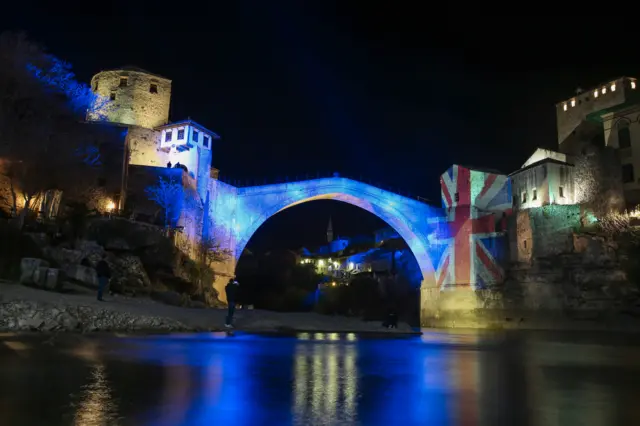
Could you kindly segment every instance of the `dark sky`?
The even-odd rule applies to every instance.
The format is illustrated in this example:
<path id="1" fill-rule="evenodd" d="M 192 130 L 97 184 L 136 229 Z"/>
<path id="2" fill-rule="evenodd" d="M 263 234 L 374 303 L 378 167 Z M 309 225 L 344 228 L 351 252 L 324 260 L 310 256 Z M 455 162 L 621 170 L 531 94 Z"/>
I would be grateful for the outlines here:
<path id="1" fill-rule="evenodd" d="M 59 17 L 60 8 L 25 14 L 3 14 L 2 28 L 22 29 L 52 52 L 72 63 L 80 79 L 86 81 L 99 70 L 132 64 L 173 79 L 172 121 L 189 117 L 222 135 L 212 159 L 224 178 L 257 181 L 334 171 L 439 201 L 438 177 L 453 162 L 494 168 L 511 173 L 539 146 L 556 148 L 554 103 L 571 96 L 579 85 L 586 89 L 621 75 L 638 76 L 640 58 L 630 40 L 637 40 L 636 25 L 618 16 L 556 17 L 478 17 L 395 8 L 385 1 L 378 7 L 349 6 L 351 2 L 315 2 L 322 7 L 301 6 L 304 2 L 211 1 L 207 9 L 175 8 L 160 16 L 161 7 L 137 9 L 132 3 L 113 3 L 113 16 L 92 15 L 87 8 Z M 265 245 L 292 246 L 323 238 L 329 213 L 336 215 L 336 233 L 348 234 L 379 225 L 336 203 L 318 203 L 294 208 L 282 218 L 274 217 L 255 237 Z"/>

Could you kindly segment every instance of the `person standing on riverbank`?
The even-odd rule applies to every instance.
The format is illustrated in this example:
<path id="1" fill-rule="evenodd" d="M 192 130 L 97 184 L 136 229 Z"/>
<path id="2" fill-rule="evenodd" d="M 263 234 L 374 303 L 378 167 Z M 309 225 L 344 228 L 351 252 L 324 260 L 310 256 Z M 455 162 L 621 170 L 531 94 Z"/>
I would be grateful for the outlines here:
<path id="1" fill-rule="evenodd" d="M 109 282 L 111 275 L 111 271 L 109 266 L 104 257 L 97 263 L 96 270 L 98 278 L 98 287 L 97 300 L 103 301 L 103 293 Z"/>
<path id="2" fill-rule="evenodd" d="M 234 278 L 236 277 L 234 276 L 229 279 L 228 283 L 225 288 L 228 306 L 228 313 L 225 322 L 225 327 L 229 328 L 233 327 L 232 323 L 235 310 L 239 285 L 238 281 Z"/>

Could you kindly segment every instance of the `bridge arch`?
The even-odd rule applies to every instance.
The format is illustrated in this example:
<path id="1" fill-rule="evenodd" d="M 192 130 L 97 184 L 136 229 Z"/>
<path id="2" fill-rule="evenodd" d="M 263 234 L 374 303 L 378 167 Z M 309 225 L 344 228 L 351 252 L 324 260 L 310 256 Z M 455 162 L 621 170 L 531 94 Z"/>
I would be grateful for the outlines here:
<path id="1" fill-rule="evenodd" d="M 366 210 L 384 221 L 396 231 L 405 241 L 418 262 L 423 278 L 422 284 L 431 287 L 435 286 L 435 269 L 430 254 L 428 238 L 434 228 L 440 213 L 439 209 L 410 198 L 357 181 L 345 178 L 334 177 L 280 184 L 238 188 L 234 222 L 232 232 L 235 237 L 235 257 L 236 263 L 251 237 L 266 220 L 281 211 L 306 202 L 317 200 L 333 200 L 348 203 Z"/>

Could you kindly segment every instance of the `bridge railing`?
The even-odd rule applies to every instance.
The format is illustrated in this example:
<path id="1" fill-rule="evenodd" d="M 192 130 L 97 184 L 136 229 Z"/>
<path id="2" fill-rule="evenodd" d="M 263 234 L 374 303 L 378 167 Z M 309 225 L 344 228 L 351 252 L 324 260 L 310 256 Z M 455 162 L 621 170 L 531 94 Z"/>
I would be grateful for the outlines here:
<path id="1" fill-rule="evenodd" d="M 369 179 L 362 175 L 351 175 L 335 172 L 318 172 L 314 174 L 294 175 L 268 179 L 234 179 L 220 174 L 217 179 L 222 182 L 239 188 L 257 186 L 292 183 L 301 181 L 334 177 L 346 178 L 361 182 L 409 198 L 431 205 L 440 205 L 439 200 L 432 200 L 412 193 L 402 188 L 392 186 L 379 181 Z"/>

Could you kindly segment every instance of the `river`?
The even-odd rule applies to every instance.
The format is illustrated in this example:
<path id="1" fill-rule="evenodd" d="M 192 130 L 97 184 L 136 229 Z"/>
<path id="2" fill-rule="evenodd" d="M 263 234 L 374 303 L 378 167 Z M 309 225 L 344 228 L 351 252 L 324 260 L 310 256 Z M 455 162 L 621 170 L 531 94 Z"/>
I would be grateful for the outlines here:
<path id="1" fill-rule="evenodd" d="M 390 338 L 331 333 L 303 333 L 293 336 L 214 333 L 191 335 L 126 336 L 74 335 L 0 335 L 0 426 L 113 425 L 159 426 L 190 425 L 459 425 L 532 425 L 559 426 L 632 425 L 640 423 L 640 343 L 634 345 L 632 336 L 604 334 L 493 333 L 429 331 L 420 336 Z"/>

